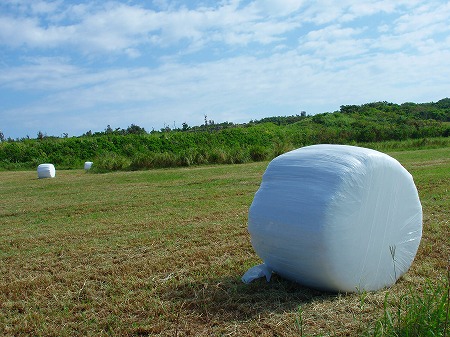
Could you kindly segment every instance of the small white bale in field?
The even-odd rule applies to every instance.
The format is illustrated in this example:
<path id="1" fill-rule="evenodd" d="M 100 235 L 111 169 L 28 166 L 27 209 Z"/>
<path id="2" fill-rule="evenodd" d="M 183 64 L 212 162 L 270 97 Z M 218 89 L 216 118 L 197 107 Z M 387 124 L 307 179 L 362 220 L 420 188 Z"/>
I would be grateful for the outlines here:
<path id="1" fill-rule="evenodd" d="M 261 184 L 249 209 L 248 228 L 255 251 L 264 263 L 249 270 L 243 277 L 243 282 L 251 282 L 254 278 L 264 276 L 269 279 L 272 272 L 306 286 L 328 291 L 356 292 L 378 290 L 392 285 L 409 269 L 416 255 L 422 235 L 422 208 L 412 176 L 396 159 L 377 151 L 354 146 L 322 144 L 304 147 L 281 155 L 270 162 L 263 176 Z"/>
<path id="2" fill-rule="evenodd" d="M 93 164 L 93 162 L 88 161 L 84 163 L 84 170 L 90 170 Z"/>
<path id="3" fill-rule="evenodd" d="M 44 164 L 39 164 L 37 170 L 38 178 L 54 178 L 56 173 L 56 171 L 54 166 L 55 165 L 46 163 Z"/>

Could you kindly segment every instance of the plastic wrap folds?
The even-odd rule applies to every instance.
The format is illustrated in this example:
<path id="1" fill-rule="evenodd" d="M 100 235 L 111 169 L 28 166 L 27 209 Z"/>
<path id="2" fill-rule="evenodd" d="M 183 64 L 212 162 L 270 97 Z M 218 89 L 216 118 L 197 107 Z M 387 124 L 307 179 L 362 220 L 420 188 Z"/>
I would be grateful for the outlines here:
<path id="1" fill-rule="evenodd" d="M 253 274 L 267 277 L 266 270 L 273 271 L 281 276 L 309 287 L 331 291 L 351 292 L 376 290 L 390 286 L 409 269 L 415 257 L 422 235 L 422 208 L 412 176 L 396 159 L 377 151 L 353 146 L 323 144 L 305 147 L 286 153 L 274 159 L 268 166 L 249 210 L 248 228 L 255 251 L 264 263 L 264 271 Z M 247 277 L 245 283 L 257 277 Z"/>
<path id="2" fill-rule="evenodd" d="M 39 164 L 37 170 L 38 178 L 54 178 L 56 173 L 56 172 L 55 168 L 53 164 Z"/>

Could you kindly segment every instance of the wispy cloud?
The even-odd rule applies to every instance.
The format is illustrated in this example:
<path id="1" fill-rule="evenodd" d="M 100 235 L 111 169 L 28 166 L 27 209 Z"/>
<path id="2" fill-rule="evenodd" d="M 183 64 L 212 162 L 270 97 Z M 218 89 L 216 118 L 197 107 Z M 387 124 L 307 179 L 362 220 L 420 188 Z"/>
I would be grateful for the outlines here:
<path id="1" fill-rule="evenodd" d="M 50 48 L 70 46 L 77 50 L 90 53 L 113 52 L 126 52 L 132 48 L 148 44 L 163 48 L 171 46 L 185 40 L 191 43 L 205 45 L 210 42 L 223 42 L 229 44 L 247 44 L 253 42 L 265 44 L 279 39 L 282 34 L 299 26 L 294 20 L 279 20 L 299 8 L 298 2 L 284 1 L 277 2 L 267 1 L 258 1 L 239 8 L 236 3 L 226 3 L 218 7 L 202 7 L 194 9 L 183 7 L 162 11 L 116 2 L 101 2 L 89 5 L 67 5 L 63 2 L 48 4 L 42 1 L 32 6 L 17 6 L 14 15 L 2 15 L 0 22 L 0 42 L 11 47 L 25 46 L 31 48 Z"/>
<path id="2" fill-rule="evenodd" d="M 313 113 L 337 110 L 341 104 L 359 104 L 374 100 L 407 101 L 430 101 L 448 96 L 450 69 L 450 3 L 442 1 L 398 1 L 376 0 L 359 2 L 348 0 L 338 2 L 327 0 L 312 1 L 274 0 L 204 2 L 202 6 L 194 2 L 153 1 L 151 5 L 132 1 L 88 1 L 84 2 L 8 0 L 0 3 L 0 92 L 5 98 L 0 105 L 0 129 L 7 135 L 35 134 L 39 130 L 57 134 L 64 132 L 80 134 L 88 129 L 100 129 L 116 121 L 123 128 L 132 123 L 149 128 L 175 123 L 201 124 L 205 113 L 215 120 L 240 122 L 272 115 L 298 113 L 301 109 Z"/>

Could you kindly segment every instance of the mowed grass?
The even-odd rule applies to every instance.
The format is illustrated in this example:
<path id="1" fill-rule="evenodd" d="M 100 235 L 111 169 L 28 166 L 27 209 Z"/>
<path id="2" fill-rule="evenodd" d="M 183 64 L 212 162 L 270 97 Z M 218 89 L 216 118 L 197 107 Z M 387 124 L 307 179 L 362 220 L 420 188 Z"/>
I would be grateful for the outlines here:
<path id="1" fill-rule="evenodd" d="M 79 170 L 57 171 L 55 179 L 37 179 L 36 172 L 0 172 L 0 336 L 290 336 L 294 335 L 357 336 L 366 333 L 385 312 L 385 306 L 393 307 L 412 291 L 420 292 L 428 286 L 445 282 L 449 253 L 449 223 L 450 147 L 426 150 L 391 152 L 412 174 L 418 188 L 424 211 L 424 229 L 422 242 L 412 268 L 391 289 L 361 294 L 331 294 L 309 289 L 275 276 L 269 284 L 262 279 L 246 285 L 241 282 L 241 277 L 249 267 L 261 262 L 252 249 L 247 228 L 248 210 L 268 162 L 247 164 L 100 174 L 92 174 Z"/>

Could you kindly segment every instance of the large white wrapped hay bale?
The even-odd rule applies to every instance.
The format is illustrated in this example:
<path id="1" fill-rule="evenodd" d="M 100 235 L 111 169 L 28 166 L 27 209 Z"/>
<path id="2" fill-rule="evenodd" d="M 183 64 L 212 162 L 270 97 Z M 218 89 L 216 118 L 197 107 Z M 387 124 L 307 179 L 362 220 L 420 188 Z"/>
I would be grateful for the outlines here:
<path id="1" fill-rule="evenodd" d="M 84 170 L 90 170 L 93 164 L 93 162 L 88 161 L 84 163 Z"/>
<path id="2" fill-rule="evenodd" d="M 54 178 L 55 176 L 56 171 L 54 166 L 55 165 L 46 163 L 47 164 L 39 164 L 37 170 L 38 178 Z"/>
<path id="3" fill-rule="evenodd" d="M 398 161 L 387 155 L 371 149 L 341 145 L 314 145 L 291 151 L 276 158 L 269 164 L 249 210 L 248 228 L 254 249 L 264 263 L 249 270 L 243 278 L 244 283 L 265 275 L 269 281 L 272 271 L 286 278 L 307 286 L 323 290 L 348 292 L 377 290 L 391 285 L 409 269 L 417 252 L 422 233 L 422 208 L 412 176 Z"/>

